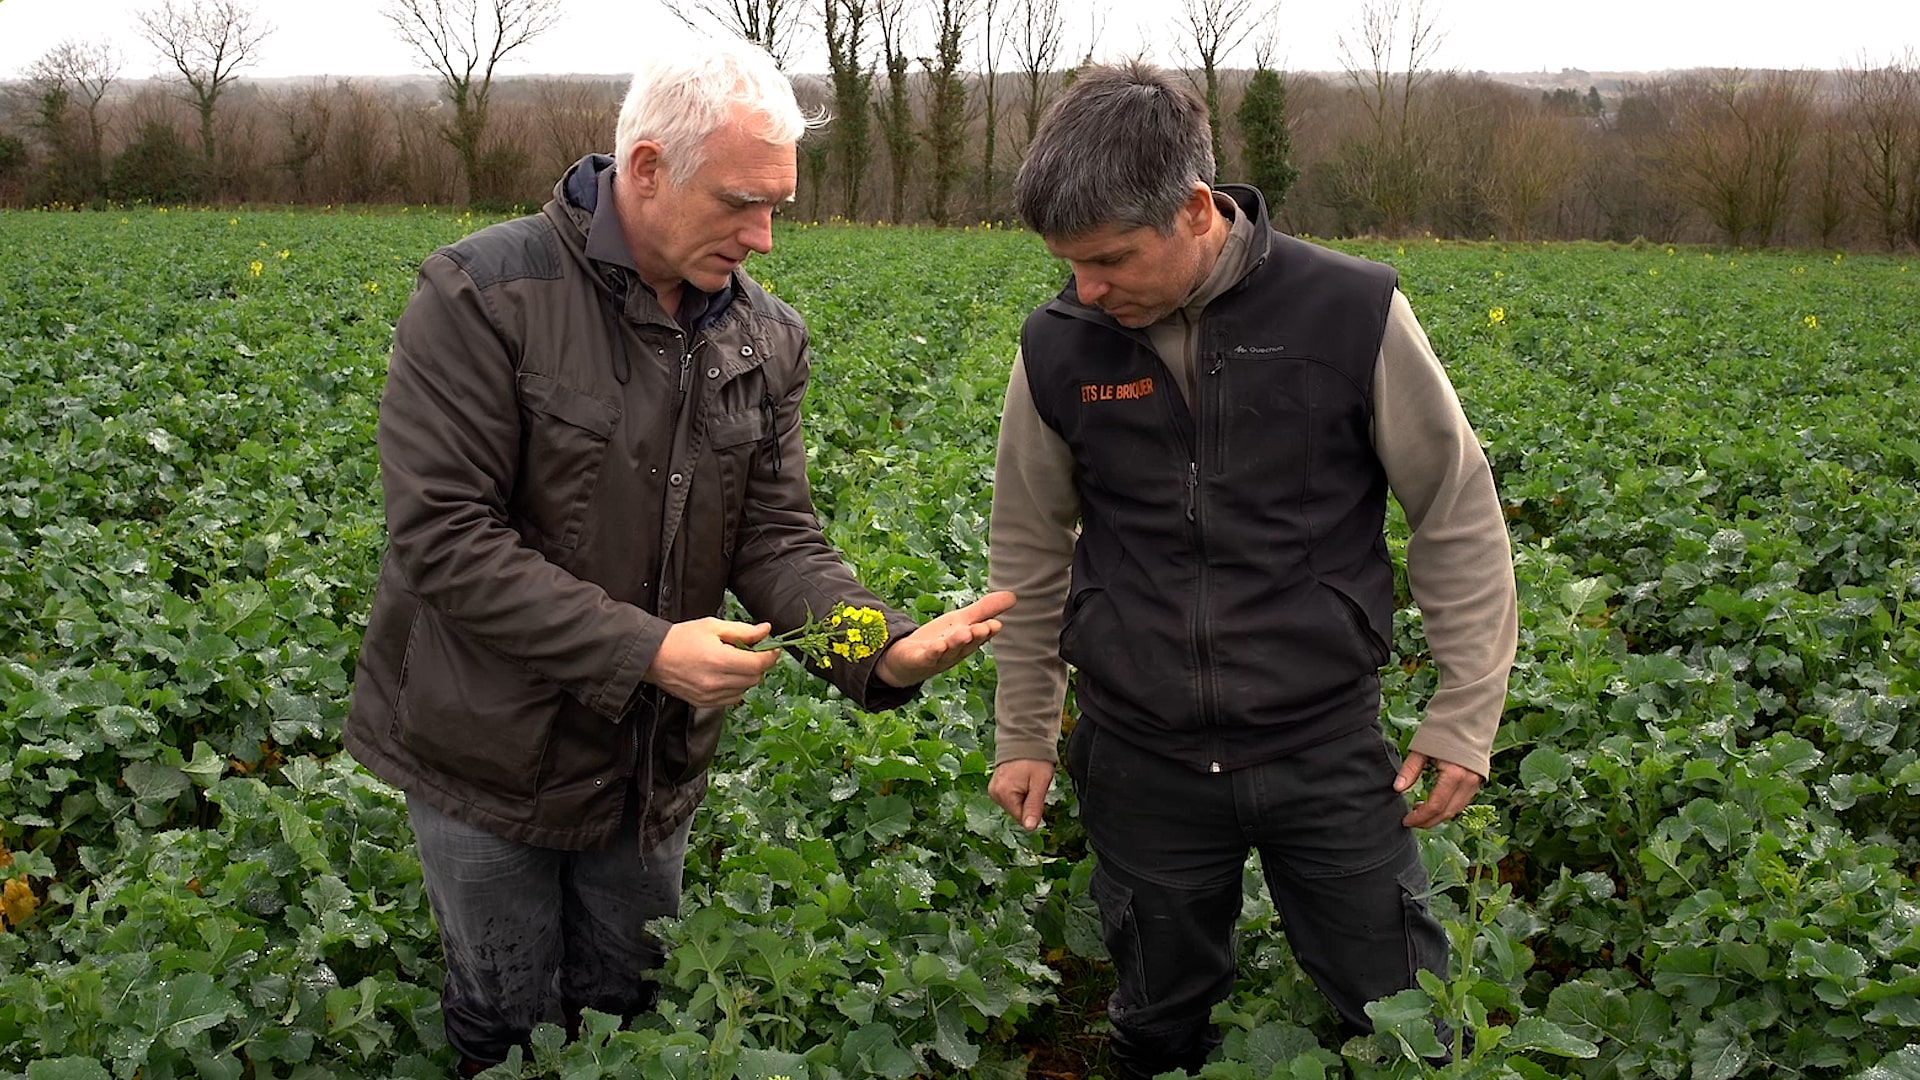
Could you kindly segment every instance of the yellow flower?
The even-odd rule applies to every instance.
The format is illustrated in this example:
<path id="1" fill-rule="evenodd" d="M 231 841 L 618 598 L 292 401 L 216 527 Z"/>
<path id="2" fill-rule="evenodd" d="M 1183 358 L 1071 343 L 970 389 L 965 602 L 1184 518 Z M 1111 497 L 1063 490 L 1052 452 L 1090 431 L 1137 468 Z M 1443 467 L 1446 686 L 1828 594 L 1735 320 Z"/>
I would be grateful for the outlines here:
<path id="1" fill-rule="evenodd" d="M 1809 314 L 1802 320 L 1804 325 L 1809 329 L 1817 328 L 1818 324 L 1817 316 Z"/>
<path id="2" fill-rule="evenodd" d="M 277 254 L 277 258 L 284 260 L 290 257 L 290 249 L 282 249 Z"/>
<path id="3" fill-rule="evenodd" d="M 887 642 L 888 634 L 884 614 L 877 609 L 852 607 L 838 602 L 824 619 L 811 619 L 799 628 L 745 647 L 753 651 L 767 651 L 778 648 L 791 648 L 816 665 L 829 667 L 836 657 L 849 662 L 857 662 L 876 655 Z"/>
<path id="4" fill-rule="evenodd" d="M 1504 323 L 1506 319 L 1506 313 L 1503 307 L 1495 307 L 1490 309 L 1488 315 L 1490 324 L 1497 325 Z"/>
<path id="5" fill-rule="evenodd" d="M 1648 271 L 1649 276 L 1658 276 L 1660 271 L 1656 268 L 1649 268 Z"/>
<path id="6" fill-rule="evenodd" d="M 372 294 L 379 292 L 379 286 L 377 282 L 370 281 L 365 284 L 366 291 Z"/>
<path id="7" fill-rule="evenodd" d="M 262 262 L 255 260 L 248 265 L 252 276 L 256 277 L 260 276 L 264 268 Z"/>

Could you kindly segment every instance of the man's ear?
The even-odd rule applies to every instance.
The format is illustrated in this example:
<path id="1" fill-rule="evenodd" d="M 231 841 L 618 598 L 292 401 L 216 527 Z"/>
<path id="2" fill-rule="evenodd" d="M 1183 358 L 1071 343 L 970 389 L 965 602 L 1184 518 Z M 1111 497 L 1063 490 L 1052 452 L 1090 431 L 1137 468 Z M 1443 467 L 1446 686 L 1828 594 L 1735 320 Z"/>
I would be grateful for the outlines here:
<path id="1" fill-rule="evenodd" d="M 1188 197 L 1181 205 L 1178 215 L 1193 236 L 1203 236 L 1211 229 L 1215 212 L 1212 189 L 1203 182 L 1196 181 Z"/>
<path id="2" fill-rule="evenodd" d="M 626 160 L 620 163 L 621 173 L 636 193 L 645 197 L 651 197 L 657 193 L 665 175 L 660 144 L 650 140 L 643 140 L 635 143 Z"/>

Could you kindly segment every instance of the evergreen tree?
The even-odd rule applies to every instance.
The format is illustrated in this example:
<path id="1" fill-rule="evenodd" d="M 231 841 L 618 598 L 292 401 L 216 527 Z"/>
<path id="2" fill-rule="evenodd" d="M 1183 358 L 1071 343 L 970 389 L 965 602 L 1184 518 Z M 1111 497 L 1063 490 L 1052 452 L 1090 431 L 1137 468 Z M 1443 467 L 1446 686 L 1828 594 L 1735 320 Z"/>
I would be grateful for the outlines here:
<path id="1" fill-rule="evenodd" d="M 1277 213 L 1300 173 L 1291 161 L 1291 138 L 1286 116 L 1285 82 L 1277 71 L 1263 66 L 1254 73 L 1244 93 L 1235 117 L 1242 143 L 1242 159 L 1245 164 L 1247 181 L 1260 189 L 1267 200 L 1270 213 Z"/>

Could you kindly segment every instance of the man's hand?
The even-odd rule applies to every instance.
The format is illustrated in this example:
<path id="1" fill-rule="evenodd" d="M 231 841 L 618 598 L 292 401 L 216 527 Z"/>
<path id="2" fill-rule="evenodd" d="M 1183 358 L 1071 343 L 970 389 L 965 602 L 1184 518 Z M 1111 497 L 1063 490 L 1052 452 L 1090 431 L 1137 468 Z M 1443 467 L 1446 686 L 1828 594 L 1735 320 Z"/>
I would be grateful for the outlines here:
<path id="1" fill-rule="evenodd" d="M 903 687 L 917 684 L 953 666 L 975 651 L 1002 628 L 998 616 L 1013 606 L 1016 596 L 1011 592 L 1001 591 L 987 594 L 970 605 L 946 613 L 928 622 L 884 651 L 875 669 L 875 676 L 888 686 Z"/>
<path id="2" fill-rule="evenodd" d="M 989 795 L 1029 832 L 1037 829 L 1042 821 L 1045 803 L 1055 771 L 1054 764 L 1041 760 L 1021 759 L 1008 761 L 996 766 L 989 784 Z"/>
<path id="3" fill-rule="evenodd" d="M 770 624 L 752 625 L 709 617 L 671 625 L 643 679 L 696 706 L 726 706 L 739 703 L 781 657 L 779 651 L 754 652 L 735 647 L 754 644 L 765 638 L 771 630 Z"/>
<path id="4" fill-rule="evenodd" d="M 1413 787 L 1429 763 L 1434 766 L 1438 777 L 1427 797 L 1415 805 L 1403 819 L 1403 824 L 1416 828 L 1430 828 L 1454 817 L 1472 801 L 1484 778 L 1465 767 L 1410 751 L 1395 779 L 1392 789 L 1403 794 Z"/>

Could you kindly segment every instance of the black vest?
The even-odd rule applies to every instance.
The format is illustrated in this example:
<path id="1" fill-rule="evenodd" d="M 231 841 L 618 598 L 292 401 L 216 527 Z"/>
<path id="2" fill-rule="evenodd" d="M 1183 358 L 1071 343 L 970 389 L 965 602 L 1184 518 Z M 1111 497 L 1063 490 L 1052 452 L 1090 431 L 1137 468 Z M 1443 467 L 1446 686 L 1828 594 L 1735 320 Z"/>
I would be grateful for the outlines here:
<path id="1" fill-rule="evenodd" d="M 1383 532 L 1387 483 L 1371 439 L 1373 377 L 1397 276 L 1391 268 L 1321 248 L 1271 230 L 1257 190 L 1223 187 L 1254 220 L 1253 265 L 1243 279 L 1204 308 L 1194 363 L 1198 421 L 1145 336 L 1078 302 L 1074 283 L 1028 318 L 1022 332 L 1023 361 L 1037 413 L 1071 447 L 1083 515 L 1061 639 L 1061 655 L 1078 669 L 1075 698 L 1084 714 L 1130 740 L 1204 769 L 1228 769 L 1254 764 L 1378 721 L 1378 668 L 1388 661 L 1394 603 L 1392 566 Z"/>

